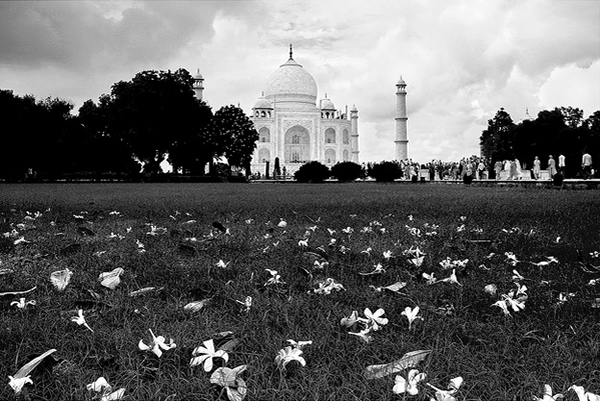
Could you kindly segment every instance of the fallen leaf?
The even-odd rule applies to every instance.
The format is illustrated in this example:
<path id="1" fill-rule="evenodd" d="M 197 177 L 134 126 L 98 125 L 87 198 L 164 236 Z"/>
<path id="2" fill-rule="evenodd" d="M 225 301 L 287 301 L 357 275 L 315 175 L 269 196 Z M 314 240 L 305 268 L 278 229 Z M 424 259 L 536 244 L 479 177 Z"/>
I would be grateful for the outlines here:
<path id="1" fill-rule="evenodd" d="M 407 353 L 400 359 L 387 364 L 371 365 L 366 368 L 365 373 L 366 379 L 372 379 L 381 378 L 404 370 L 408 368 L 415 367 L 418 363 L 426 358 L 431 351 L 429 350 L 418 350 Z"/>
<path id="2" fill-rule="evenodd" d="M 204 299 L 200 301 L 196 301 L 189 303 L 183 307 L 185 311 L 194 312 L 194 313 L 199 311 L 204 307 L 210 302 L 210 298 L 206 299 Z"/>

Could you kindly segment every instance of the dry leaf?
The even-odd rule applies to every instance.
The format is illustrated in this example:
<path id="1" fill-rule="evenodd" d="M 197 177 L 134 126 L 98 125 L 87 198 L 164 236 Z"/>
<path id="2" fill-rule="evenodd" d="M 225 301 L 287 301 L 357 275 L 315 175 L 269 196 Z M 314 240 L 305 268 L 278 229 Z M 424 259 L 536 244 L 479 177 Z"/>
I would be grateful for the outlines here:
<path id="1" fill-rule="evenodd" d="M 431 351 L 429 350 L 418 350 L 407 353 L 400 359 L 387 364 L 373 365 L 368 366 L 365 371 L 365 377 L 368 379 L 373 379 L 380 378 L 399 372 L 408 368 L 415 367 L 420 361 L 424 360 Z"/>
<path id="2" fill-rule="evenodd" d="M 45 358 L 56 351 L 56 349 L 50 349 L 41 355 L 35 358 L 23 366 L 13 377 L 13 379 L 20 379 L 25 377 L 29 375 L 33 369 L 39 365 Z"/>
<path id="3" fill-rule="evenodd" d="M 25 291 L 7 292 L 0 293 L 0 296 L 6 296 L 21 295 L 26 294 L 33 291 L 38 287 L 36 286 L 34 286 L 34 287 L 30 289 Z"/>
<path id="4" fill-rule="evenodd" d="M 146 294 L 147 293 L 154 291 L 159 291 L 163 289 L 164 287 L 157 288 L 155 287 L 146 287 L 129 293 L 130 298 L 131 297 L 134 297 Z"/>
<path id="5" fill-rule="evenodd" d="M 119 276 L 125 271 L 121 268 L 116 268 L 110 272 L 104 272 L 99 275 L 98 280 L 101 281 L 101 285 L 110 289 L 113 290 L 120 284 L 120 280 Z"/>
<path id="6" fill-rule="evenodd" d="M 199 311 L 209 303 L 210 299 L 209 297 L 208 299 L 204 299 L 200 301 L 196 301 L 189 303 L 183 307 L 185 311 L 194 312 L 194 313 Z"/>
<path id="7" fill-rule="evenodd" d="M 50 280 L 55 287 L 58 291 L 63 291 L 69 283 L 71 277 L 73 273 L 68 268 L 63 270 L 51 273 Z"/>

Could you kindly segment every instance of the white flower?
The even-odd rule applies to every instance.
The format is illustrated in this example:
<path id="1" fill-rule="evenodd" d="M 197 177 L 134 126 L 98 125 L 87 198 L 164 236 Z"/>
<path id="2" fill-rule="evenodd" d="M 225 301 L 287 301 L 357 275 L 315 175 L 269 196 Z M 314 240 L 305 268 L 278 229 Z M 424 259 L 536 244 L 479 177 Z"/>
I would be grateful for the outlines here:
<path id="1" fill-rule="evenodd" d="M 99 377 L 96 381 L 92 383 L 87 385 L 87 390 L 96 392 L 101 393 L 100 397 L 100 401 L 110 401 L 119 400 L 123 398 L 125 390 L 125 387 L 112 392 L 112 386 L 108 383 L 104 377 Z"/>
<path id="2" fill-rule="evenodd" d="M 169 350 L 176 347 L 176 345 L 171 338 L 167 345 L 165 338 L 162 336 L 155 337 L 151 329 L 149 329 L 152 336 L 152 341 L 151 346 L 147 345 L 141 340 L 139 341 L 138 346 L 140 350 L 145 351 L 151 351 L 160 358 L 162 355 L 162 350 Z"/>
<path id="3" fill-rule="evenodd" d="M 457 275 L 456 277 L 455 269 L 453 269 L 452 273 L 450 276 L 450 277 L 440 280 L 437 281 L 437 283 L 441 282 L 445 282 L 457 284 L 457 285 L 462 286 L 457 280 Z"/>
<path id="4" fill-rule="evenodd" d="M 292 361 L 297 361 L 300 365 L 305 366 L 307 361 L 301 356 L 303 352 L 300 348 L 293 348 L 290 346 L 286 346 L 285 348 L 281 349 L 275 359 L 275 363 L 281 371 L 285 371 L 286 365 Z"/>
<path id="5" fill-rule="evenodd" d="M 35 306 L 36 305 L 36 301 L 35 300 L 31 300 L 26 302 L 25 301 L 26 298 L 22 297 L 19 301 L 15 301 L 11 302 L 10 306 L 15 306 L 20 309 L 24 309 L 29 305 Z"/>
<path id="6" fill-rule="evenodd" d="M 144 244 L 142 243 L 137 239 L 136 240 L 136 244 L 138 248 L 138 252 L 141 253 L 145 253 L 146 251 Z"/>
<path id="7" fill-rule="evenodd" d="M 345 290 L 345 289 L 342 284 L 338 283 L 332 278 L 328 278 L 324 281 L 320 281 L 318 284 L 319 287 L 314 289 L 314 293 L 328 295 L 334 290 L 336 291 Z"/>
<path id="8" fill-rule="evenodd" d="M 553 395 L 553 392 L 551 387 L 549 384 L 545 384 L 544 387 L 544 393 L 542 398 L 536 397 L 538 396 L 533 396 L 534 401 L 554 401 L 560 398 L 564 398 L 562 394 L 557 394 Z"/>
<path id="9" fill-rule="evenodd" d="M 247 386 L 244 380 L 238 376 L 246 369 L 246 365 L 241 365 L 232 369 L 227 367 L 220 367 L 215 370 L 211 376 L 210 381 L 211 383 L 220 385 L 226 389 L 227 395 L 230 401 L 242 401 L 245 397 L 247 393 Z"/>
<path id="10" fill-rule="evenodd" d="M 371 327 L 367 327 L 359 332 L 348 332 L 348 334 L 354 335 L 358 337 L 365 342 L 368 343 L 371 341 L 372 341 L 372 336 L 370 335 L 369 334 L 371 330 Z"/>
<path id="11" fill-rule="evenodd" d="M 407 379 L 400 375 L 395 376 L 395 384 L 393 388 L 393 392 L 397 394 L 407 393 L 410 395 L 418 395 L 418 390 L 417 385 L 420 381 L 425 380 L 427 374 L 423 373 L 419 373 L 417 369 L 411 369 L 408 374 Z"/>
<path id="12" fill-rule="evenodd" d="M 359 321 L 358 312 L 354 310 L 350 316 L 351 317 L 345 317 L 341 319 L 340 324 L 345 327 L 350 327 L 354 325 L 355 323 Z"/>
<path id="13" fill-rule="evenodd" d="M 578 397 L 579 401 L 600 401 L 600 396 L 592 393 L 586 392 L 582 386 L 580 386 L 573 385 L 567 389 L 575 391 Z"/>
<path id="14" fill-rule="evenodd" d="M 311 345 L 312 345 L 313 341 L 312 340 L 300 341 L 296 341 L 292 339 L 288 339 L 287 342 L 293 347 L 301 350 L 304 346 Z"/>
<path id="15" fill-rule="evenodd" d="M 216 264 L 217 267 L 222 268 L 226 268 L 228 266 L 230 262 L 226 262 L 226 263 L 222 260 L 220 259 Z"/>
<path id="16" fill-rule="evenodd" d="M 85 318 L 83 315 L 83 311 L 84 310 L 80 309 L 78 311 L 78 316 L 71 317 L 71 321 L 72 321 L 78 324 L 78 325 L 82 325 L 88 329 L 93 332 L 93 331 L 89 326 L 85 320 Z"/>
<path id="17" fill-rule="evenodd" d="M 199 356 L 192 358 L 190 362 L 190 366 L 196 366 L 203 363 L 204 370 L 209 373 L 213 368 L 213 358 L 220 358 L 227 362 L 228 360 L 228 354 L 223 349 L 215 350 L 214 343 L 212 339 L 203 342 L 204 346 L 200 346 L 194 349 L 192 353 L 193 355 L 200 354 L 204 354 Z"/>
<path id="18" fill-rule="evenodd" d="M 380 325 L 382 326 L 388 324 L 388 319 L 380 317 L 386 312 L 381 308 L 380 308 L 373 313 L 368 307 L 364 311 L 365 316 L 368 320 L 368 323 L 374 331 L 378 331 L 380 329 Z"/>
<path id="19" fill-rule="evenodd" d="M 491 295 L 496 295 L 497 291 L 497 286 L 494 284 L 489 284 L 485 286 L 484 289 L 485 292 Z"/>
<path id="20" fill-rule="evenodd" d="M 409 331 L 411 328 L 412 322 L 417 319 L 421 319 L 422 321 L 422 317 L 418 316 L 417 316 L 420 310 L 419 306 L 417 306 L 413 309 L 409 308 L 411 307 L 406 307 L 404 311 L 400 313 L 402 314 L 400 315 L 404 315 L 407 317 L 409 326 Z"/>
<path id="21" fill-rule="evenodd" d="M 516 281 L 520 280 L 524 280 L 524 278 L 518 271 L 514 270 L 512 271 L 513 273 L 512 280 Z"/>
<path id="22" fill-rule="evenodd" d="M 436 398 L 435 400 L 432 399 L 432 401 L 457 401 L 454 396 L 458 391 L 463 382 L 463 378 L 459 376 L 450 380 L 450 383 L 447 390 L 442 390 L 430 384 L 431 383 L 426 383 L 429 387 L 433 388 L 436 392 L 435 394 Z"/>
<path id="23" fill-rule="evenodd" d="M 236 302 L 244 306 L 245 307 L 245 311 L 246 313 L 249 312 L 250 308 L 252 307 L 252 303 L 253 299 L 251 296 L 247 296 L 244 301 L 242 301 L 236 300 Z"/>
<path id="24" fill-rule="evenodd" d="M 389 260 L 392 256 L 392 251 L 390 250 L 388 250 L 383 252 L 383 257 L 387 260 Z"/>
<path id="25" fill-rule="evenodd" d="M 382 274 L 386 272 L 386 271 L 381 264 L 378 263 L 377 265 L 374 265 L 374 270 L 370 272 L 364 273 L 358 273 L 361 275 L 371 275 Z"/>
<path id="26" fill-rule="evenodd" d="M 303 247 L 308 247 L 308 238 L 301 240 L 298 241 L 298 246 Z"/>
<path id="27" fill-rule="evenodd" d="M 287 222 L 285 220 L 281 219 L 277 226 L 281 228 L 285 228 L 287 226 Z"/>
<path id="28" fill-rule="evenodd" d="M 271 285 L 280 284 L 284 284 L 286 283 L 281 280 L 281 276 L 278 273 L 278 271 L 270 269 L 264 269 L 271 274 L 271 278 L 264 284 L 264 286 Z"/>
<path id="29" fill-rule="evenodd" d="M 511 264 L 514 268 L 515 265 L 519 263 L 519 260 L 517 259 L 515 254 L 511 252 L 505 252 L 506 259 L 510 265 Z"/>
<path id="30" fill-rule="evenodd" d="M 33 384 L 33 382 L 30 377 L 30 375 L 20 378 L 13 378 L 13 376 L 8 376 L 9 380 L 9 384 L 11 388 L 15 391 L 15 394 L 19 394 L 21 391 L 24 385 L 27 383 Z"/>
<path id="31" fill-rule="evenodd" d="M 347 227 L 343 229 L 342 228 L 342 232 L 347 233 L 345 234 L 350 234 L 354 232 L 354 229 L 348 226 L 349 227 Z"/>
<path id="32" fill-rule="evenodd" d="M 426 279 L 427 280 L 427 284 L 430 285 L 434 284 L 438 281 L 437 280 L 434 276 L 434 275 L 433 271 L 431 274 L 423 273 L 422 272 L 422 277 Z"/>

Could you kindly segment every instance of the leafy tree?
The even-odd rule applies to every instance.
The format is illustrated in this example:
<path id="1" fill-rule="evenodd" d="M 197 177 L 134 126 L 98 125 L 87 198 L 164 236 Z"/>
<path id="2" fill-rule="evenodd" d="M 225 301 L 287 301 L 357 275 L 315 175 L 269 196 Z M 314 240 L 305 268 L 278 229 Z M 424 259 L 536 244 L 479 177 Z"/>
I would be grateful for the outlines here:
<path id="1" fill-rule="evenodd" d="M 331 175 L 336 178 L 340 181 L 353 181 L 357 179 L 365 176 L 365 172 L 360 164 L 349 161 L 336 163 L 331 169 Z"/>
<path id="2" fill-rule="evenodd" d="M 398 161 L 385 161 L 378 163 L 374 163 L 371 168 L 370 176 L 379 182 L 393 182 L 394 180 L 402 177 L 402 169 Z"/>
<path id="3" fill-rule="evenodd" d="M 259 139 L 259 135 L 252 122 L 239 107 L 231 105 L 222 107 L 216 112 L 208 128 L 209 143 L 212 148 L 214 157 L 219 157 L 224 156 L 227 160 L 230 167 L 234 166 L 246 169 L 246 174 L 250 174 L 250 163 L 252 155 L 256 147 L 256 143 Z"/>
<path id="4" fill-rule="evenodd" d="M 514 130 L 515 125 L 509 114 L 502 107 L 496 114 L 493 119 L 488 120 L 488 127 L 483 132 L 480 138 L 480 143 L 483 157 L 491 161 L 492 163 L 498 160 L 511 159 L 515 157 L 513 148 Z"/>
<path id="5" fill-rule="evenodd" d="M 107 128 L 110 137 L 123 139 L 131 149 L 134 157 L 144 164 L 144 171 L 155 174 L 161 171 L 160 165 L 168 152 L 181 147 L 181 143 L 198 134 L 205 121 L 201 121 L 198 117 L 202 117 L 201 105 L 194 96 L 192 76 L 184 68 L 174 72 L 149 70 L 137 73 L 131 81 L 121 81 L 113 85 L 106 105 L 109 118 Z"/>
<path id="6" fill-rule="evenodd" d="M 328 167 L 321 163 L 317 161 L 311 161 L 302 165 L 294 174 L 294 178 L 299 182 L 308 183 L 310 182 L 315 183 L 319 183 L 324 181 L 330 177 L 330 171 Z"/>

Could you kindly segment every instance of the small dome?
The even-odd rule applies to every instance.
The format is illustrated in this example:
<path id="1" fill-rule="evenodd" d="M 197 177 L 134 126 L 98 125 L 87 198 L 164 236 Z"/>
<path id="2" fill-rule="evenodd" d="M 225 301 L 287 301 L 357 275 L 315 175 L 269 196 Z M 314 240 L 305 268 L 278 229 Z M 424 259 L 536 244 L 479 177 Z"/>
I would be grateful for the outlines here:
<path id="1" fill-rule="evenodd" d="M 193 78 L 196 80 L 204 80 L 202 75 L 200 74 L 199 69 L 197 69 L 197 73 L 193 75 Z"/>
<path id="2" fill-rule="evenodd" d="M 400 80 L 398 81 L 397 85 L 407 86 L 406 82 L 403 80 L 402 76 L 400 76 Z"/>
<path id="3" fill-rule="evenodd" d="M 320 101 L 322 111 L 323 110 L 336 110 L 336 109 L 332 101 L 326 97 Z"/>
<path id="4" fill-rule="evenodd" d="M 261 96 L 257 101 L 254 106 L 253 109 L 273 109 L 271 102 L 268 100 L 263 96 Z"/>

